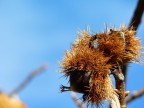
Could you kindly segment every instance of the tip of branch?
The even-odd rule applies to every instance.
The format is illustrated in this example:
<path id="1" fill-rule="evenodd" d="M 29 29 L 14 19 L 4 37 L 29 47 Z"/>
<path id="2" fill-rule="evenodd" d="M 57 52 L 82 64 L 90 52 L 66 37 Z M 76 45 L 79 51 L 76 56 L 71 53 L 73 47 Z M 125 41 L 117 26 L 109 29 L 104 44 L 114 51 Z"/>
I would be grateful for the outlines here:
<path id="1" fill-rule="evenodd" d="M 72 92 L 71 95 L 72 98 L 78 107 L 79 108 L 85 108 L 83 105 L 83 104 L 78 98 L 74 92 Z"/>
<path id="2" fill-rule="evenodd" d="M 36 75 L 43 72 L 48 69 L 48 63 L 45 63 L 38 68 L 32 71 L 32 74 L 35 75 Z"/>
<path id="3" fill-rule="evenodd" d="M 43 66 L 43 67 L 46 71 L 48 68 L 48 63 L 44 63 Z"/>

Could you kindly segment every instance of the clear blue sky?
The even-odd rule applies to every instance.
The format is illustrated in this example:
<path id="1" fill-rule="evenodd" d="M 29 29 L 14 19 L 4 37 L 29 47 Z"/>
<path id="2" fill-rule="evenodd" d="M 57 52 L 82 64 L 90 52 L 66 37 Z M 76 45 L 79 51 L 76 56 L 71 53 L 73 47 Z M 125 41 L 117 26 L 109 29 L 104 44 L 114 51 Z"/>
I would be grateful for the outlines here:
<path id="1" fill-rule="evenodd" d="M 25 89 L 18 94 L 21 99 L 31 108 L 76 108 L 76 106 L 72 100 L 69 92 L 61 94 L 59 91 L 59 87 L 61 84 L 68 85 L 67 80 L 60 77 L 63 75 L 57 72 L 60 70 L 58 62 L 62 59 L 65 51 L 65 49 L 69 49 L 71 44 L 76 38 L 77 33 L 89 26 L 92 33 L 104 31 L 104 24 L 105 22 L 108 26 L 113 25 L 117 27 L 124 23 L 128 25 L 133 14 L 137 1 L 138 0 L 96 0 L 43 0 L 0 0 L 0 87 L 4 92 L 8 93 L 14 88 L 28 75 L 30 71 L 36 68 L 45 62 L 49 62 L 49 67 L 47 71 L 33 80 Z M 143 80 L 144 74 L 143 70 L 144 66 L 142 65 L 133 64 L 129 66 L 128 81 L 127 90 L 133 91 L 139 89 L 144 86 Z M 128 108 L 141 108 L 144 106 L 143 97 L 128 105 Z M 142 44 L 144 39 L 143 37 L 143 32 L 144 24 L 141 24 L 138 31 L 138 37 L 142 39 Z M 82 95 L 78 95 L 79 97 Z"/>

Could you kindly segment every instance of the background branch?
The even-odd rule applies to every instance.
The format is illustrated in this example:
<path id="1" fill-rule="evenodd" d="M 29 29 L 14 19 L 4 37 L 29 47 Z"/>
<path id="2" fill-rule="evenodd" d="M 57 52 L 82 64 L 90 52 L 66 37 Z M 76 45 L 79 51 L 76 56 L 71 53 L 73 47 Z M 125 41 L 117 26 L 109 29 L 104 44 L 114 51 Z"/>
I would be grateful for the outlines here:
<path id="1" fill-rule="evenodd" d="M 48 64 L 45 64 L 36 69 L 31 72 L 20 85 L 17 86 L 13 91 L 9 93 L 9 95 L 18 94 L 18 92 L 20 92 L 32 79 L 37 76 L 41 73 L 45 71 L 48 67 Z"/>
<path id="2" fill-rule="evenodd" d="M 138 91 L 133 92 L 133 94 L 132 94 L 126 98 L 126 102 L 128 103 L 131 102 L 136 99 L 144 95 L 144 88 L 143 88 Z"/>
<path id="3" fill-rule="evenodd" d="M 77 97 L 75 93 L 72 93 L 71 96 L 73 100 L 76 104 L 78 107 L 79 108 L 85 108 L 83 105 L 83 104 Z"/>

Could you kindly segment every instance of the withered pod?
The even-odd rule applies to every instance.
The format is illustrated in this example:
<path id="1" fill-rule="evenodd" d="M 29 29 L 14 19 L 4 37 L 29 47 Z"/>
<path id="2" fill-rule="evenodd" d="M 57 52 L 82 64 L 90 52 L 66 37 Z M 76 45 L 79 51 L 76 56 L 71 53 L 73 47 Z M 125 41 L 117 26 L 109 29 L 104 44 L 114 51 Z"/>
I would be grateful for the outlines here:
<path id="1" fill-rule="evenodd" d="M 109 101 L 114 100 L 114 95 L 116 94 L 114 91 L 109 74 L 110 71 L 114 70 L 114 67 L 116 67 L 118 63 L 128 63 L 128 62 L 136 60 L 139 56 L 141 47 L 140 46 L 140 41 L 134 36 L 135 32 L 131 29 L 127 30 L 124 26 L 118 30 L 109 29 L 111 30 L 108 32 L 103 32 L 92 36 L 87 33 L 86 31 L 82 32 L 82 36 L 79 36 L 77 40 L 72 44 L 70 51 L 66 51 L 65 55 L 62 62 L 61 63 L 62 72 L 69 78 L 70 86 L 71 87 L 67 87 L 62 85 L 61 87 L 61 91 L 73 91 L 81 93 L 83 93 L 83 100 L 87 102 L 89 103 L 87 104 L 94 104 L 98 106 L 102 103 L 103 100 L 107 100 Z"/>

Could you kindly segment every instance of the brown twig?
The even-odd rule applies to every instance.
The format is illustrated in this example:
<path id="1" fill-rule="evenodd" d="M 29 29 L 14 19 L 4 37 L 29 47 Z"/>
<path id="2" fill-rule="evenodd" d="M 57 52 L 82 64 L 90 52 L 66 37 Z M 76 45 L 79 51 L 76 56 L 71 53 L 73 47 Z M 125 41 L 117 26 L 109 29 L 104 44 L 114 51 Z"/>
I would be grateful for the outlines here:
<path id="1" fill-rule="evenodd" d="M 133 26 L 136 31 L 138 27 L 141 22 L 142 14 L 143 16 L 144 6 L 144 0 L 138 0 L 137 6 L 133 15 L 133 16 L 129 25 L 130 27 Z"/>
<path id="2" fill-rule="evenodd" d="M 31 72 L 21 84 L 16 87 L 13 91 L 9 93 L 9 95 L 18 94 L 30 81 L 35 77 L 46 70 L 48 66 L 49 65 L 45 64 L 36 69 Z"/>
<path id="3" fill-rule="evenodd" d="M 129 25 L 129 28 L 132 27 L 136 30 L 135 31 L 139 28 L 138 27 L 141 22 L 142 17 L 144 9 L 144 0 L 139 0 L 138 2 L 135 10 L 132 18 Z M 123 84 L 120 85 L 124 85 L 124 81 L 125 82 L 126 82 L 127 72 L 128 64 L 126 63 L 127 64 L 123 64 L 122 67 L 122 72 L 125 78 L 123 82 Z M 130 95 L 132 96 L 128 97 L 125 103 L 128 102 L 129 99 L 132 98 L 134 98 L 132 100 L 135 98 L 140 97 L 138 96 L 135 97 L 134 95 Z M 122 82 L 116 81 L 117 85 L 118 84 Z M 117 86 L 116 88 L 118 89 L 120 87 Z M 125 95 L 121 96 L 124 97 L 124 96 Z M 120 100 L 121 102 L 121 99 Z"/>
<path id="4" fill-rule="evenodd" d="M 79 108 L 85 108 L 82 103 L 77 97 L 75 93 L 72 93 L 71 96 L 74 101 L 78 107 Z"/>
<path id="5" fill-rule="evenodd" d="M 137 91 L 133 92 L 133 94 L 131 94 L 131 95 L 127 97 L 126 102 L 129 103 L 138 98 L 144 95 L 144 88 L 141 89 Z"/>
<path id="6" fill-rule="evenodd" d="M 129 28 L 132 27 L 136 30 L 135 31 L 137 30 L 142 18 L 143 13 L 144 9 L 144 0 L 138 0 L 138 2 L 135 10 L 132 18 L 129 25 Z M 126 83 L 127 72 L 128 64 L 127 63 L 123 65 L 122 72 L 125 77 L 125 81 Z"/>
<path id="7" fill-rule="evenodd" d="M 119 99 L 121 107 L 122 108 L 126 108 L 126 104 L 125 93 L 125 82 L 120 80 L 116 80 L 117 85 L 116 83 L 117 86 L 116 87 L 119 91 Z"/>
<path id="8" fill-rule="evenodd" d="M 124 77 L 122 73 L 121 67 L 118 63 L 118 68 L 113 71 L 113 73 L 116 83 L 116 88 L 118 91 L 120 106 L 122 108 L 126 108 L 126 102 L 125 89 L 125 84 Z"/>

